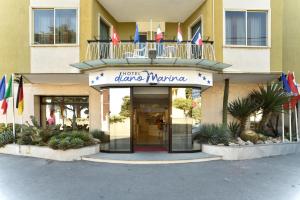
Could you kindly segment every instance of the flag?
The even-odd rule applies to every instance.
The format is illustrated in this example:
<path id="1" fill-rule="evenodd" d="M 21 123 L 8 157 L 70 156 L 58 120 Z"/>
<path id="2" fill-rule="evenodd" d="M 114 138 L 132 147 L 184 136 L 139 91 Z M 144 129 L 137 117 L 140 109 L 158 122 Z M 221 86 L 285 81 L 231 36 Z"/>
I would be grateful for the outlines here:
<path id="1" fill-rule="evenodd" d="M 16 102 L 16 107 L 18 110 L 19 115 L 22 115 L 23 114 L 24 106 L 24 100 L 23 85 L 23 78 L 21 75 L 19 82 L 17 97 Z"/>
<path id="2" fill-rule="evenodd" d="M 117 33 L 114 27 L 113 28 L 112 38 L 111 36 L 113 45 L 118 45 L 120 41 L 119 35 Z"/>
<path id="3" fill-rule="evenodd" d="M 6 90 L 4 98 L 6 99 L 12 97 L 12 88 L 13 90 L 12 85 L 13 77 L 12 74 L 8 83 L 7 90 Z"/>
<path id="4" fill-rule="evenodd" d="M 0 101 L 4 99 L 6 90 L 6 78 L 4 75 L 0 83 Z"/>
<path id="5" fill-rule="evenodd" d="M 288 81 L 289 87 L 290 87 L 292 92 L 294 96 L 298 96 L 299 94 L 299 92 L 295 82 L 295 78 L 293 73 L 289 72 L 288 75 Z"/>
<path id="6" fill-rule="evenodd" d="M 136 43 L 140 42 L 139 33 L 138 25 L 136 22 L 136 28 L 134 38 L 134 43 Z"/>
<path id="7" fill-rule="evenodd" d="M 2 111 L 3 109 L 3 114 L 6 114 L 7 112 L 8 104 L 6 99 L 3 99 L 3 100 L 1 107 Z"/>
<path id="8" fill-rule="evenodd" d="M 280 78 L 282 82 L 284 91 L 288 93 L 291 93 L 291 89 L 288 82 L 287 77 L 288 76 L 284 73 L 283 72 Z"/>
<path id="9" fill-rule="evenodd" d="M 182 31 L 181 30 L 180 23 L 178 24 L 177 37 L 177 42 L 180 43 L 183 41 Z"/>
<path id="10" fill-rule="evenodd" d="M 160 24 L 157 29 L 156 35 L 155 39 L 157 43 L 158 41 L 158 43 L 161 42 L 162 38 L 163 40 L 163 34 L 160 28 Z"/>
<path id="11" fill-rule="evenodd" d="M 200 27 L 199 27 L 192 39 L 192 43 L 200 46 L 204 43 L 203 42 L 200 31 Z"/>
<path id="12" fill-rule="evenodd" d="M 284 105 L 284 109 L 291 109 L 295 108 L 297 104 L 300 99 L 300 96 L 297 85 L 295 81 L 295 78 L 293 73 L 289 72 L 287 76 L 287 81 L 285 78 L 286 83 L 283 83 L 288 85 L 284 86 L 287 88 L 287 91 L 285 88 L 285 91 L 293 95 L 290 98 L 289 102 Z M 291 89 L 288 90 L 288 88 L 289 88 Z"/>

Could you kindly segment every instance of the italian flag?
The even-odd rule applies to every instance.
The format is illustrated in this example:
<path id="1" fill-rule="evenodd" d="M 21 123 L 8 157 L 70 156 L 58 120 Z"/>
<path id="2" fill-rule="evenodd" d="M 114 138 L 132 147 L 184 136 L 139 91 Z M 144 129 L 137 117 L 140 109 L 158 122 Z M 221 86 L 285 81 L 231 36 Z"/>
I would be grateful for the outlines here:
<path id="1" fill-rule="evenodd" d="M 23 114 L 24 106 L 24 100 L 23 85 L 23 77 L 21 76 L 19 80 L 19 85 L 18 90 L 16 103 L 16 107 L 18 110 L 18 114 L 21 115 Z"/>
<path id="2" fill-rule="evenodd" d="M 10 81 L 9 79 L 7 90 L 6 90 L 4 98 L 2 103 L 1 108 L 3 110 L 3 114 L 6 114 L 7 113 L 8 105 L 7 99 L 11 97 L 12 97 L 12 81 L 13 77 L 11 74 Z"/>

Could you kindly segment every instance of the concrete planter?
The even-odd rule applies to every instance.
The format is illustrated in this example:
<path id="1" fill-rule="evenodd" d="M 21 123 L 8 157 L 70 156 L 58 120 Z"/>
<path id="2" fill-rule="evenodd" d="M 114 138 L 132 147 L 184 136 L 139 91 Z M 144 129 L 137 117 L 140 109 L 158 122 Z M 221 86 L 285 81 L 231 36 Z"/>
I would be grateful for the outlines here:
<path id="1" fill-rule="evenodd" d="M 300 143 L 296 142 L 292 143 L 288 143 L 270 144 L 266 144 L 247 146 L 222 146 L 203 144 L 202 147 L 202 151 L 209 154 L 215 155 L 222 156 L 223 160 L 241 160 L 258 158 L 290 154 L 300 152 Z"/>
<path id="2" fill-rule="evenodd" d="M 35 157 L 39 158 L 55 160 L 60 161 L 66 161 L 81 160 L 82 155 L 83 156 L 90 155 L 94 154 L 99 153 L 100 148 L 99 145 L 96 145 L 85 147 L 78 149 L 71 149 L 63 151 L 64 150 L 54 150 L 48 147 L 41 146 L 25 145 L 9 144 L 4 147 L 0 149 L 0 153 L 7 154 L 24 156 Z"/>

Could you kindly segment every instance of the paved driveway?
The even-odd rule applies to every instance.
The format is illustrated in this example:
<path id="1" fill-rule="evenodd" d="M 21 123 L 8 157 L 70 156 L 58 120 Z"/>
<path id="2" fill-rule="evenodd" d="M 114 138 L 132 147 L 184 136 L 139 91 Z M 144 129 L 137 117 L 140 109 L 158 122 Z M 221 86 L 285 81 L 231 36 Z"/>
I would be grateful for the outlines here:
<path id="1" fill-rule="evenodd" d="M 114 200 L 154 200 L 167 199 L 174 200 L 178 199 L 183 200 L 253 200 L 300 200 L 300 154 L 245 161 L 215 161 L 200 163 L 165 165 L 127 165 L 94 163 L 82 161 L 72 162 L 56 162 L 39 159 L 0 155 L 0 200 L 99 200 L 103 199 Z"/>

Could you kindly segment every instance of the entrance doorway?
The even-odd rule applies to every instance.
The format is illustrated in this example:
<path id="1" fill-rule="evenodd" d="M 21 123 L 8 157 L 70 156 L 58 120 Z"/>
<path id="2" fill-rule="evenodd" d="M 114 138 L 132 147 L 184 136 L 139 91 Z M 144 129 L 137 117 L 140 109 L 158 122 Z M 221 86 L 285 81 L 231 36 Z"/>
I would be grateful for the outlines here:
<path id="1" fill-rule="evenodd" d="M 166 87 L 134 87 L 133 90 L 133 141 L 134 151 L 168 151 L 169 123 L 169 89 Z"/>

